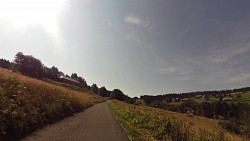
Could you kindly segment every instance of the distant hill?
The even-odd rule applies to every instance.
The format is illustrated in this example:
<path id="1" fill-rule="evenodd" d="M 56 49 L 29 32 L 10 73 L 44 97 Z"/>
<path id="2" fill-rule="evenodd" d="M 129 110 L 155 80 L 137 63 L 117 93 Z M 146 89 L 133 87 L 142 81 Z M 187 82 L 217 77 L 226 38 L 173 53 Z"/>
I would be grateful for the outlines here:
<path id="1" fill-rule="evenodd" d="M 233 93 L 244 93 L 250 91 L 250 87 L 243 87 L 245 88 L 231 89 L 227 90 L 209 91 L 198 91 L 194 92 L 180 93 L 176 93 L 164 94 L 155 96 L 151 95 L 143 95 L 139 98 L 142 99 L 143 99 L 146 104 L 148 104 L 152 103 L 152 102 L 157 100 L 161 101 L 162 100 L 166 100 L 170 102 L 172 99 L 176 99 L 176 98 L 180 99 L 187 98 L 193 98 L 197 96 L 210 96 L 215 97 L 224 96 Z"/>

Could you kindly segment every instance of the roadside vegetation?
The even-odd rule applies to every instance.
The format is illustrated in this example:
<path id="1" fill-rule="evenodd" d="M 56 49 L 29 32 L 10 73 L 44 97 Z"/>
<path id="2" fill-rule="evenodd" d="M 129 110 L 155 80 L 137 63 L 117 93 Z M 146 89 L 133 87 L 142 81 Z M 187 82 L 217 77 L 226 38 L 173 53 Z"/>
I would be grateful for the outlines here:
<path id="1" fill-rule="evenodd" d="M 0 141 L 5 140 L 16 140 L 30 133 L 39 128 L 41 128 L 47 125 L 55 122 L 63 118 L 85 109 L 96 103 L 103 101 L 103 98 L 97 95 L 76 91 L 35 79 L 23 76 L 4 69 L 0 69 Z"/>
<path id="2" fill-rule="evenodd" d="M 162 112 L 163 110 L 148 107 L 144 106 L 137 106 L 117 101 L 111 101 L 110 106 L 115 115 L 121 123 L 125 129 L 132 141 L 157 140 L 178 141 L 218 141 L 229 140 L 225 136 L 224 131 L 218 128 L 211 131 L 202 128 L 196 129 L 192 127 L 195 126 L 170 114 L 166 111 Z"/>
<path id="3" fill-rule="evenodd" d="M 168 95 L 148 96 L 143 96 L 141 97 L 147 105 L 156 108 L 164 109 L 165 110 L 188 114 L 189 115 L 196 115 L 219 120 L 218 125 L 221 127 L 234 134 L 237 134 L 249 141 L 250 137 L 250 96 L 249 87 L 237 89 L 232 90 L 216 91 L 194 92 L 182 94 L 177 95 L 177 94 Z M 193 97 L 189 96 L 192 95 Z"/>

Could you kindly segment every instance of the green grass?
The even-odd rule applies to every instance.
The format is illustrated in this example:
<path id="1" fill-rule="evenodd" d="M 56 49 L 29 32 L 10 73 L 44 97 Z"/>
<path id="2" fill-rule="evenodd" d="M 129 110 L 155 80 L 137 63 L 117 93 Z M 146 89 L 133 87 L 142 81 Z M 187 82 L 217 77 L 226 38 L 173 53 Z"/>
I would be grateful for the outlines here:
<path id="1" fill-rule="evenodd" d="M 250 104 L 250 92 L 246 92 L 248 93 L 239 94 L 242 96 L 239 100 L 236 96 L 237 95 L 234 95 L 231 97 L 235 99 L 227 102 L 241 102 Z M 192 100 L 199 103 L 208 102 L 216 102 L 220 100 L 219 98 L 215 97 L 209 97 L 209 98 L 207 101 L 206 98 L 191 98 L 191 100 Z M 168 104 L 175 105 L 179 105 L 184 102 L 171 102 Z M 225 97 L 229 97 L 231 96 L 227 96 Z"/>
<path id="2" fill-rule="evenodd" d="M 94 94 L 86 90 L 86 88 L 84 88 L 77 86 L 72 85 L 65 83 L 59 82 L 52 80 L 48 79 L 44 79 L 44 81 L 45 81 L 52 84 L 59 86 L 60 86 L 74 90 L 83 92 L 87 92 L 91 94 Z"/>
<path id="3" fill-rule="evenodd" d="M 221 141 L 226 140 L 222 131 L 215 131 L 212 133 L 202 128 L 198 133 L 191 130 L 191 125 L 181 120 L 178 120 L 171 116 L 167 116 L 164 114 L 160 114 L 156 109 L 152 110 L 148 107 L 142 106 L 138 106 L 127 104 L 117 101 L 113 101 L 110 103 L 110 107 L 114 113 L 125 129 L 127 134 L 128 134 L 132 141 L 156 140 L 182 141 L 216 141 L 220 140 Z"/>
<path id="4" fill-rule="evenodd" d="M 17 74 L 11 72 L 6 70 L 0 69 L 0 140 L 16 140 L 30 133 L 39 128 L 41 128 L 47 125 L 55 122 L 65 117 L 81 111 L 92 105 L 92 102 L 98 101 L 102 100 L 98 97 L 96 99 L 93 95 L 89 95 L 82 93 L 77 92 L 67 89 L 56 86 L 45 82 L 30 78 Z"/>
<path id="5" fill-rule="evenodd" d="M 250 104 L 250 92 L 248 92 L 240 95 L 243 96 L 238 100 L 237 101 L 246 103 Z"/>
<path id="6" fill-rule="evenodd" d="M 209 100 L 207 100 L 204 98 L 191 98 L 191 100 L 199 103 L 208 102 L 214 102 L 219 101 L 219 98 L 214 97 L 210 97 Z M 181 101 L 179 102 L 171 102 L 168 104 L 173 105 L 182 105 L 180 104 L 185 103 Z"/>
<path id="7" fill-rule="evenodd" d="M 210 97 L 207 101 L 206 98 L 192 98 L 193 101 L 194 99 L 194 101 L 199 103 L 208 102 L 214 102 L 219 101 L 219 98 L 214 97 Z"/>
<path id="8" fill-rule="evenodd" d="M 184 102 L 171 102 L 168 104 L 173 105 L 180 105 Z"/>

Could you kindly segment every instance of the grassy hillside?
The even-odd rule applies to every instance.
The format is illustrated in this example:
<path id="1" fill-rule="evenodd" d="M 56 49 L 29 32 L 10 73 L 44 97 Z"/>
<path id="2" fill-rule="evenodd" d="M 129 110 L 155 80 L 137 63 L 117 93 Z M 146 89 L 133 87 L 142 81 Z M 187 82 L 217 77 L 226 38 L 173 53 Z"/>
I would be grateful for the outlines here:
<path id="1" fill-rule="evenodd" d="M 238 101 L 250 104 L 250 92 L 248 92 L 240 95 L 243 97 L 239 98 L 239 100 Z"/>
<path id="2" fill-rule="evenodd" d="M 104 100 L 103 98 L 97 95 L 90 93 L 81 91 L 77 91 L 60 86 L 55 85 L 50 83 L 34 79 L 20 75 L 4 69 L 0 69 L 0 140 L 15 140 L 30 133 L 36 129 L 41 128 L 47 125 L 63 118 L 77 112 L 81 111 L 94 104 L 100 102 Z"/>
<path id="3" fill-rule="evenodd" d="M 211 119 L 203 117 L 195 116 L 189 116 L 185 114 L 177 113 L 159 109 L 143 106 L 137 106 L 124 103 L 118 101 L 114 101 L 109 104 L 112 110 L 122 124 L 128 134 L 133 141 L 146 140 L 177 140 L 175 141 L 182 140 L 194 140 L 201 141 L 199 140 L 208 141 L 228 140 L 234 141 L 238 141 L 242 140 L 242 138 L 228 132 L 224 130 L 218 126 L 218 120 Z"/>
<path id="4" fill-rule="evenodd" d="M 56 81 L 49 79 L 42 79 L 45 81 L 51 84 L 58 85 L 56 86 L 61 86 L 67 88 L 77 91 L 85 92 L 87 93 L 94 94 L 90 91 L 87 91 L 86 88 L 83 88 L 76 86 L 61 82 Z"/>
<path id="5" fill-rule="evenodd" d="M 223 98 L 231 98 L 231 100 L 226 100 L 224 101 L 231 102 L 241 102 L 250 104 L 250 92 L 246 92 L 246 93 L 235 94 L 231 94 L 231 96 L 226 96 Z M 204 98 L 190 98 L 190 100 L 200 103 L 207 102 L 217 102 L 221 100 L 217 97 L 209 97 L 208 99 Z M 180 105 L 181 103 L 185 103 L 181 101 L 179 102 L 169 102 L 170 105 Z"/>

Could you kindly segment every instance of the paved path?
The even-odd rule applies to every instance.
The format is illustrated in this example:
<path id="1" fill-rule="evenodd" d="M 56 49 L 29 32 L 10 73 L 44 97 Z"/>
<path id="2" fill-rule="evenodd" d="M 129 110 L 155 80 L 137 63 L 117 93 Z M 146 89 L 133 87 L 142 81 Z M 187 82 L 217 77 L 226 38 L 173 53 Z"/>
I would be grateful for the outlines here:
<path id="1" fill-rule="evenodd" d="M 128 137 L 121 128 L 119 123 L 114 117 L 112 113 L 108 107 L 108 102 L 104 102 L 96 105 L 88 109 L 83 112 L 76 114 L 73 116 L 65 119 L 57 123 L 48 126 L 38 131 L 21 140 L 23 141 L 129 141 Z"/>

